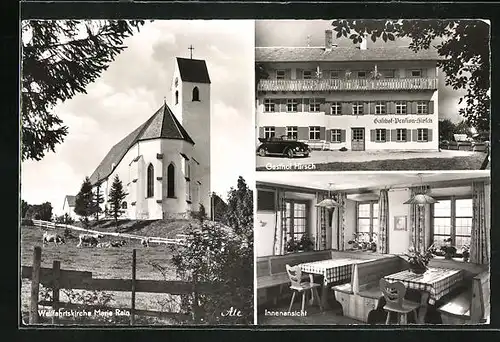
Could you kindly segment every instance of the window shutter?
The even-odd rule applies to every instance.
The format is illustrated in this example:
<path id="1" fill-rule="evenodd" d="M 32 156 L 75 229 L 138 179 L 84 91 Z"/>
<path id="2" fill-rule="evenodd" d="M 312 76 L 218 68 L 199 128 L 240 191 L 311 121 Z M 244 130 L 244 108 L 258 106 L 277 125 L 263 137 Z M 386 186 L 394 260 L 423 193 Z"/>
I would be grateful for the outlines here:
<path id="1" fill-rule="evenodd" d="M 405 142 L 411 141 L 411 138 L 409 136 L 411 133 L 409 129 L 405 129 Z"/>
<path id="2" fill-rule="evenodd" d="M 330 107 L 329 103 L 321 103 L 320 106 L 320 112 L 322 112 L 326 114 L 330 114 Z"/>
<path id="3" fill-rule="evenodd" d="M 309 140 L 309 127 L 298 127 L 298 131 L 297 134 L 298 140 Z"/>
<path id="4" fill-rule="evenodd" d="M 320 140 L 326 140 L 326 128 L 324 127 L 320 127 Z"/>
<path id="5" fill-rule="evenodd" d="M 434 101 L 429 101 L 428 104 L 428 113 L 430 114 L 434 114 Z"/>
<path id="6" fill-rule="evenodd" d="M 331 142 L 331 131 L 330 129 L 326 129 L 325 133 L 326 137 L 325 135 L 325 139 L 327 142 Z"/>
<path id="7" fill-rule="evenodd" d="M 369 102 L 364 102 L 363 105 L 363 115 L 368 115 L 370 113 L 369 110 Z"/>
<path id="8" fill-rule="evenodd" d="M 269 79 L 273 79 L 275 80 L 277 79 L 276 70 L 271 68 L 265 70 L 267 71 L 269 75 Z"/>
<path id="9" fill-rule="evenodd" d="M 386 129 L 386 133 L 385 140 L 387 142 L 391 141 L 390 136 L 390 130 L 388 129 Z"/>
<path id="10" fill-rule="evenodd" d="M 278 100 L 279 102 L 280 108 L 280 112 L 286 112 L 287 107 L 286 104 L 286 100 L 284 99 L 280 99 Z"/>
<path id="11" fill-rule="evenodd" d="M 302 101 L 302 109 L 303 107 L 302 111 L 304 112 L 308 112 L 310 111 L 309 106 L 309 100 L 310 102 L 309 98 L 305 98 L 301 99 Z"/>
<path id="12" fill-rule="evenodd" d="M 427 129 L 428 136 L 428 140 L 427 141 L 431 142 L 433 137 L 432 136 L 432 131 L 434 130 L 430 129 Z"/>
<path id="13" fill-rule="evenodd" d="M 323 70 L 321 71 L 322 73 L 321 78 L 325 79 L 329 79 L 330 77 L 330 70 Z"/>
<path id="14" fill-rule="evenodd" d="M 414 114 L 417 112 L 413 111 L 413 108 L 412 103 L 414 103 L 409 101 L 407 102 L 406 103 L 406 113 L 409 114 Z"/>
<path id="15" fill-rule="evenodd" d="M 421 74 L 422 78 L 428 77 L 427 76 L 427 70 L 428 69 L 424 68 L 421 70 Z"/>
<path id="16" fill-rule="evenodd" d="M 352 107 L 351 103 L 345 102 L 344 102 L 341 104 L 342 108 L 342 115 L 351 115 L 352 113 Z"/>
<path id="17" fill-rule="evenodd" d="M 342 143 L 346 142 L 346 130 L 340 130 L 340 140 Z"/>
<path id="18" fill-rule="evenodd" d="M 278 137 L 283 136 L 281 135 L 286 135 L 286 127 L 275 127 L 275 136 Z"/>
<path id="19" fill-rule="evenodd" d="M 264 138 L 264 127 L 259 127 L 259 138 Z"/>
<path id="20" fill-rule="evenodd" d="M 376 131 L 377 130 L 374 129 L 370 130 L 370 141 L 374 142 L 375 140 L 376 142 Z"/>
<path id="21" fill-rule="evenodd" d="M 418 130 L 416 129 L 412 129 L 412 141 L 417 141 L 418 139 Z"/>
<path id="22" fill-rule="evenodd" d="M 303 79 L 303 70 L 298 68 L 296 70 L 296 79 Z"/>
<path id="23" fill-rule="evenodd" d="M 387 109 L 386 113 L 389 114 L 395 114 L 395 102 L 391 102 L 393 101 L 387 103 Z"/>
<path id="24" fill-rule="evenodd" d="M 417 114 L 417 102 L 415 101 L 411 103 L 412 105 L 412 114 Z"/>
<path id="25" fill-rule="evenodd" d="M 274 112 L 278 112 L 279 110 L 279 100 L 274 99 L 273 102 L 273 104 Z"/>
<path id="26" fill-rule="evenodd" d="M 397 70 L 399 71 L 398 74 L 399 74 L 399 78 L 405 78 L 406 76 L 406 70 L 402 69 Z"/>
<path id="27" fill-rule="evenodd" d="M 392 129 L 391 132 L 391 141 L 397 141 L 397 131 L 396 129 Z"/>
<path id="28" fill-rule="evenodd" d="M 291 78 L 291 69 L 285 69 L 285 79 L 290 80 Z"/>
<path id="29" fill-rule="evenodd" d="M 375 102 L 369 102 L 369 114 L 375 114 Z"/>

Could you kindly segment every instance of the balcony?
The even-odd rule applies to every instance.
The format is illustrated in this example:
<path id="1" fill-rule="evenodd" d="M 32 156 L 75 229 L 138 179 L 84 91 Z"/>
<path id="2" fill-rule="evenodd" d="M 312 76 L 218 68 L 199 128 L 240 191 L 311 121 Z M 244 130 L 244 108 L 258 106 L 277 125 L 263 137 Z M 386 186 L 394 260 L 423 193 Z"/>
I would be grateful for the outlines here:
<path id="1" fill-rule="evenodd" d="M 376 91 L 385 90 L 389 91 L 400 90 L 436 90 L 438 86 L 437 78 L 388 78 L 386 79 L 315 79 L 277 80 L 263 79 L 259 81 L 258 87 L 258 91 L 271 92 L 282 92 L 319 91 Z"/>

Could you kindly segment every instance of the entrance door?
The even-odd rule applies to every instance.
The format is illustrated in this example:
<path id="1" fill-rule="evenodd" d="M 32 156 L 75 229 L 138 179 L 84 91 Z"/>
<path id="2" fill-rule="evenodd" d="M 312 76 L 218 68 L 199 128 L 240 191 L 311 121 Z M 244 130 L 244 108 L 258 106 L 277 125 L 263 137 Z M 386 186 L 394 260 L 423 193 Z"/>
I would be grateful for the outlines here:
<path id="1" fill-rule="evenodd" d="M 363 128 L 352 128 L 352 132 L 351 136 L 352 138 L 351 147 L 352 151 L 364 151 L 365 149 L 365 129 Z"/>

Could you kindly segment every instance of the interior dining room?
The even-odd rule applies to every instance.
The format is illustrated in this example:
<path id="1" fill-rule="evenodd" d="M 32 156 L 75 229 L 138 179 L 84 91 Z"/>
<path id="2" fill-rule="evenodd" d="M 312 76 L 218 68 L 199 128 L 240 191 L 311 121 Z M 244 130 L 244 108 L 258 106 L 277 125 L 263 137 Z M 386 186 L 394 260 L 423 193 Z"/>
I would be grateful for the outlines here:
<path id="1" fill-rule="evenodd" d="M 327 325 L 378 324 L 404 325 L 411 324 L 443 324 L 447 325 L 488 324 L 490 314 L 490 230 L 491 196 L 489 171 L 427 172 L 360 172 L 349 173 L 289 172 L 285 173 L 261 172 L 257 174 L 257 205 L 255 219 L 256 288 L 257 294 L 257 323 L 267 325 Z"/>

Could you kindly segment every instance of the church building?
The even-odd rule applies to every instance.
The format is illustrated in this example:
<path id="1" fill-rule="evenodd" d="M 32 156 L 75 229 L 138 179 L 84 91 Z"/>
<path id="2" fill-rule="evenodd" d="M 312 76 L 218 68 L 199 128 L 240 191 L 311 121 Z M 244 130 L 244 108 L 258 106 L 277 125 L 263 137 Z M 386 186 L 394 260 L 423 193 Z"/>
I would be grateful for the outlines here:
<path id="1" fill-rule="evenodd" d="M 127 195 L 121 206 L 125 212 L 121 217 L 132 219 L 162 219 L 187 214 L 192 211 L 198 211 L 201 203 L 209 216 L 211 211 L 210 202 L 210 136 L 211 118 L 210 77 L 204 60 L 176 58 L 171 89 L 171 106 L 166 102 L 150 117 L 141 125 L 112 147 L 90 177 L 93 186 L 100 184 L 105 201 L 103 205 L 109 208 L 109 194 L 116 174 L 121 180 Z"/>

